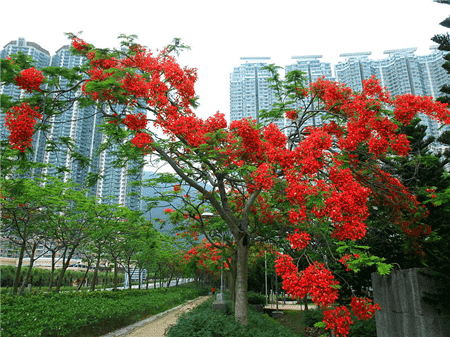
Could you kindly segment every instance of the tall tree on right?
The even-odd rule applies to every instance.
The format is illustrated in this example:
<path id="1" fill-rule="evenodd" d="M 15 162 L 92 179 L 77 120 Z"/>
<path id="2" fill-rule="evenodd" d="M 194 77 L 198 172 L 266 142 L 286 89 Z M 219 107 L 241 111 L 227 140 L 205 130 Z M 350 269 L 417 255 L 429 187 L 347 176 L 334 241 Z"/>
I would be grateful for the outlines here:
<path id="1" fill-rule="evenodd" d="M 450 37 L 449 32 L 445 34 L 437 34 L 430 39 L 439 45 L 438 49 L 449 52 L 444 56 L 445 62 L 442 66 L 450 75 Z M 441 92 L 445 95 L 436 99 L 444 103 L 450 103 L 450 87 L 447 83 L 441 88 Z M 441 26 L 448 28 L 450 28 L 450 16 L 440 23 Z"/>

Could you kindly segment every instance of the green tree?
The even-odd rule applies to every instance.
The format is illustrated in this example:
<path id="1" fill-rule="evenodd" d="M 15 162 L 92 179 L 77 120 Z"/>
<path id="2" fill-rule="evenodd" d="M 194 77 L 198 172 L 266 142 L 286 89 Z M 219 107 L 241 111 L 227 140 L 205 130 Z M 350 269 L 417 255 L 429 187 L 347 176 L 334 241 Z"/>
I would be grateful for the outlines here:
<path id="1" fill-rule="evenodd" d="M 260 214 L 265 236 L 270 234 L 270 224 L 276 224 L 277 216 L 282 218 L 281 224 L 289 222 L 296 234 L 287 236 L 291 245 L 301 250 L 311 242 L 313 256 L 330 245 L 339 246 L 336 250 L 341 255 L 358 248 L 355 241 L 365 236 L 370 196 L 383 193 L 394 203 L 399 203 L 404 212 L 397 222 L 409 221 L 411 231 L 416 220 L 422 216 L 420 205 L 398 180 L 382 169 L 381 160 L 389 153 L 407 156 L 408 144 L 405 134 L 397 133 L 395 121 L 406 125 L 419 110 L 445 123 L 450 123 L 450 115 L 446 107 L 428 98 L 407 95 L 390 98 L 374 79 L 364 82 L 364 91 L 356 94 L 343 85 L 321 79 L 306 88 L 301 76 L 295 72 L 284 80 L 278 79 L 275 65 L 269 69 L 274 73 L 272 80 L 281 102 L 260 118 L 279 118 L 285 115 L 292 121 L 286 136 L 274 124 L 258 123 L 247 119 L 235 121 L 228 126 L 223 115 L 219 113 L 203 121 L 191 111 L 196 104 L 194 86 L 197 76 L 194 69 L 181 68 L 170 54 L 183 47 L 178 39 L 156 56 L 134 42 L 134 37 L 122 37 L 122 48 L 114 50 L 99 49 L 72 35 L 74 53 L 85 56 L 88 61 L 73 80 L 73 99 L 84 106 L 91 105 L 105 118 L 102 130 L 108 138 L 102 150 L 113 144 L 118 160 L 117 165 L 124 165 L 130 160 L 144 159 L 149 153 L 167 163 L 177 175 L 179 181 L 198 192 L 198 197 L 219 216 L 233 240 L 236 253 L 236 275 L 235 318 L 243 324 L 247 323 L 247 281 L 250 246 L 262 236 L 254 229 L 258 224 L 254 214 Z M 30 125 L 23 124 L 17 116 L 29 119 L 45 112 L 60 110 L 69 102 L 59 99 L 59 88 L 41 90 L 37 85 L 53 81 L 64 72 L 57 69 L 44 69 L 42 75 L 30 69 L 19 77 L 22 87 L 33 92 L 32 98 L 10 103 L 6 107 L 10 119 L 29 131 Z M 278 260 L 279 272 L 286 276 L 298 277 L 299 273 L 287 273 L 298 268 L 285 256 Z M 307 268 L 312 278 L 316 278 L 314 264 L 327 273 L 334 251 L 328 250 L 321 263 L 317 262 Z M 29 141 L 14 134 L 10 141 L 18 156 L 23 156 Z M 363 255 L 356 263 L 377 263 L 380 273 L 388 273 L 390 267 L 374 257 Z M 323 305 L 333 303 L 335 289 L 330 282 L 328 289 L 330 296 L 320 296 Z M 122 238 L 122 243 L 136 241 L 134 229 L 127 229 L 128 238 Z M 124 260 L 133 259 L 138 249 L 128 254 L 123 247 Z M 326 243 L 321 246 L 309 238 L 318 236 Z M 321 122 L 308 126 L 320 114 Z"/>

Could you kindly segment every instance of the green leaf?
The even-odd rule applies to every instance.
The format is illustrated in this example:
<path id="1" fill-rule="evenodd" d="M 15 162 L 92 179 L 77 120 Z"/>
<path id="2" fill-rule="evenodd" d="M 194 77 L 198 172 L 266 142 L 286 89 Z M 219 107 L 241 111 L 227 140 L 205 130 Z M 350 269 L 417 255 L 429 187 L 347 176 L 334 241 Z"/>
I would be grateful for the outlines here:
<path id="1" fill-rule="evenodd" d="M 325 328 L 326 327 L 326 323 L 322 321 L 316 323 L 315 322 L 314 327 L 322 328 Z"/>
<path id="2" fill-rule="evenodd" d="M 378 263 L 377 266 L 378 273 L 381 275 L 386 275 L 390 274 L 390 270 L 393 269 L 393 265 L 384 263 Z"/>

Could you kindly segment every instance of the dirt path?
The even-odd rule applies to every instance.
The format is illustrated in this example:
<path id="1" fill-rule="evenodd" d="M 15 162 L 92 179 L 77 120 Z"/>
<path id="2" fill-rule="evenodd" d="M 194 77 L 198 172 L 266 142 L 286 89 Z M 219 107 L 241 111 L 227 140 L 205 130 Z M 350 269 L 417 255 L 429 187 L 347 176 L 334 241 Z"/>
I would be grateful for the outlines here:
<path id="1" fill-rule="evenodd" d="M 165 312 L 151 317 L 133 325 L 105 335 L 102 337 L 114 337 L 118 336 L 137 337 L 164 337 L 165 333 L 169 326 L 176 324 L 178 318 L 181 314 L 190 310 L 207 300 L 211 296 L 203 296 L 182 305 L 169 310 Z"/>

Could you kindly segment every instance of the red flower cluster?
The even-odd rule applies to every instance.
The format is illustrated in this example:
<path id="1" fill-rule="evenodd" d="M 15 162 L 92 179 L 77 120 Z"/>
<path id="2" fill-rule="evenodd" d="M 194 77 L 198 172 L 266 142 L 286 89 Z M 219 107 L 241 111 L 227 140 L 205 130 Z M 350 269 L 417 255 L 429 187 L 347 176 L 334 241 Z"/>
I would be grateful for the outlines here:
<path id="1" fill-rule="evenodd" d="M 8 111 L 5 118 L 5 125 L 10 132 L 10 144 L 13 149 L 18 149 L 19 151 L 24 153 L 27 148 L 31 147 L 32 142 L 32 138 L 34 131 L 34 127 L 36 123 L 36 119 L 41 119 L 42 115 L 37 111 L 39 107 L 31 108 L 27 102 L 21 104 L 21 106 L 17 106 Z"/>
<path id="2" fill-rule="evenodd" d="M 256 171 L 252 173 L 251 177 L 254 179 L 254 183 L 250 184 L 253 188 L 260 190 L 269 190 L 273 187 L 274 183 L 273 176 L 273 169 L 270 165 L 266 163 L 262 163 L 257 169 Z"/>
<path id="3" fill-rule="evenodd" d="M 346 268 L 346 271 L 350 271 L 352 269 L 348 267 L 348 261 L 352 259 L 354 256 L 357 260 L 360 257 L 359 254 L 352 254 L 354 255 L 349 254 L 345 254 L 345 255 L 340 258 L 342 259 L 339 259 L 339 262 L 343 264 Z"/>
<path id="4" fill-rule="evenodd" d="M 434 101 L 432 97 L 425 96 L 423 97 L 410 94 L 406 94 L 397 96 L 393 103 L 395 104 L 395 108 L 394 113 L 396 119 L 404 124 L 408 124 L 414 118 L 416 114 L 423 113 L 441 122 L 448 124 L 450 123 L 450 117 L 448 113 L 448 104 Z"/>
<path id="5" fill-rule="evenodd" d="M 381 309 L 382 308 L 378 305 L 380 304 L 372 304 L 372 300 L 368 298 L 362 298 L 352 297 L 351 302 L 351 307 L 355 315 L 360 320 L 367 320 L 372 318 L 376 311 Z"/>
<path id="6" fill-rule="evenodd" d="M 146 116 L 141 113 L 136 114 L 138 115 L 132 114 L 128 114 L 122 122 L 122 124 L 126 125 L 130 130 L 139 131 L 145 129 L 146 129 L 147 124 L 147 120 Z"/>
<path id="7" fill-rule="evenodd" d="M 296 120 L 298 117 L 298 112 L 295 110 L 290 110 L 285 113 L 287 119 L 294 120 Z"/>
<path id="8" fill-rule="evenodd" d="M 291 242 L 291 247 L 294 249 L 300 250 L 305 249 L 311 240 L 311 239 L 310 235 L 306 232 L 301 232 L 290 235 L 288 235 L 287 240 Z"/>
<path id="9" fill-rule="evenodd" d="M 290 256 L 279 254 L 280 255 L 276 262 L 275 268 L 278 275 L 282 276 L 283 280 L 283 288 L 287 293 L 292 295 L 297 298 L 304 298 L 308 293 L 311 295 L 313 302 L 322 307 L 326 307 L 334 303 L 338 296 L 338 291 L 334 286 L 340 284 L 335 279 L 331 272 L 324 267 L 324 264 L 316 261 L 299 274 L 296 266 L 294 265 Z"/>
<path id="10" fill-rule="evenodd" d="M 29 68 L 21 71 L 20 75 L 16 76 L 15 80 L 17 84 L 20 88 L 25 90 L 30 93 L 34 90 L 39 91 L 41 91 L 40 86 L 43 82 L 44 80 L 44 76 L 42 72 L 33 67 Z"/>
<path id="11" fill-rule="evenodd" d="M 350 311 L 344 306 L 339 306 L 332 309 L 326 310 L 325 309 L 323 313 L 324 317 L 323 321 L 327 324 L 325 329 L 334 331 L 336 337 L 343 336 L 343 337 L 348 336 L 350 329 L 350 325 L 354 323 L 351 319 Z"/>
<path id="12" fill-rule="evenodd" d="M 75 37 L 73 38 L 72 39 L 72 45 L 77 51 L 81 52 L 85 52 L 89 49 L 89 45 L 86 42 L 79 38 Z"/>
<path id="13" fill-rule="evenodd" d="M 132 140 L 131 138 L 131 143 L 136 147 L 143 149 L 145 151 L 142 153 L 147 154 L 151 152 L 152 137 L 149 134 L 145 133 L 138 132 Z"/>

